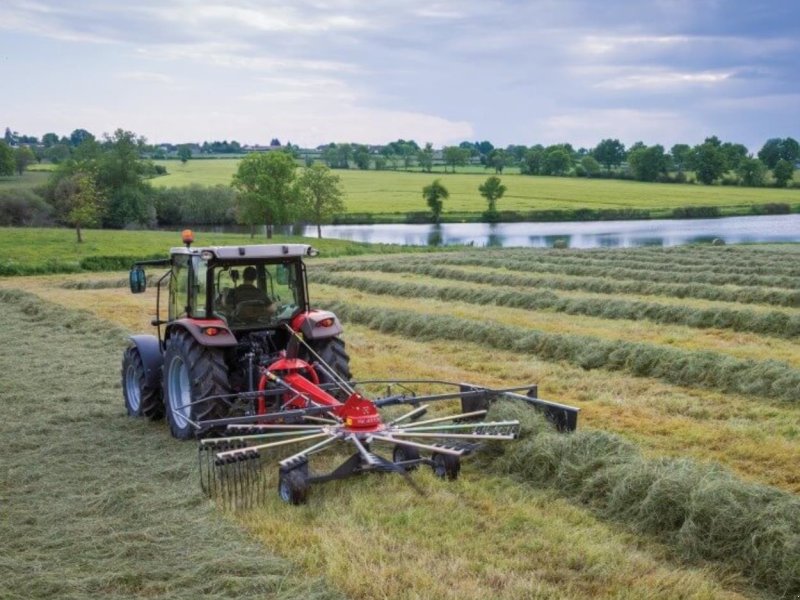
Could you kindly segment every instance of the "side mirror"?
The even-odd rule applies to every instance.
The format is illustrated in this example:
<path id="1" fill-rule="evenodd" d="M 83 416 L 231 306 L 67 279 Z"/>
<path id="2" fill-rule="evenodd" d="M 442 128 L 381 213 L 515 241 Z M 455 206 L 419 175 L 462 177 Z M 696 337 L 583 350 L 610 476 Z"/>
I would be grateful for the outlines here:
<path id="1" fill-rule="evenodd" d="M 140 265 L 136 265 L 131 268 L 129 275 L 130 292 L 136 294 L 145 292 L 146 288 L 146 277 L 144 269 Z"/>
<path id="2" fill-rule="evenodd" d="M 279 264 L 276 268 L 276 279 L 278 284 L 283 285 L 287 285 L 289 281 L 289 271 L 285 265 Z"/>

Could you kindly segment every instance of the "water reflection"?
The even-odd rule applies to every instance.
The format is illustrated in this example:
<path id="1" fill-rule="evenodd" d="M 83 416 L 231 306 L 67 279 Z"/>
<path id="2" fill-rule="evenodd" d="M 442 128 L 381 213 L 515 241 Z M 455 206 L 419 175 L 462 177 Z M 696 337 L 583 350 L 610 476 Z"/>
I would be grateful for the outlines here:
<path id="1" fill-rule="evenodd" d="M 718 238 L 728 243 L 759 242 L 800 242 L 800 214 L 787 215 L 736 217 L 713 219 L 536 223 L 459 223 L 435 225 L 382 224 L 378 225 L 327 225 L 322 227 L 323 237 L 365 242 L 436 246 L 449 245 L 466 245 L 500 247 L 540 247 L 605 248 L 647 246 L 671 246 L 692 243 L 708 243 Z M 281 232 L 316 237 L 316 226 L 286 228 Z M 212 227 L 212 231 L 249 233 L 249 227 Z M 261 226 L 256 234 L 263 238 L 264 232 Z"/>
<path id="2" fill-rule="evenodd" d="M 575 248 L 605 248 L 647 246 L 671 246 L 692 243 L 709 243 L 717 238 L 729 243 L 756 242 L 800 242 L 800 214 L 711 219 L 620 221 L 548 223 L 506 223 L 494 224 L 472 223 L 432 225 L 406 225 L 402 224 L 350 226 L 323 226 L 323 237 L 354 240 L 355 241 L 437 246 L 455 244 L 497 247 L 550 247 L 554 245 Z M 315 227 L 306 227 L 305 235 L 316 235 Z"/>

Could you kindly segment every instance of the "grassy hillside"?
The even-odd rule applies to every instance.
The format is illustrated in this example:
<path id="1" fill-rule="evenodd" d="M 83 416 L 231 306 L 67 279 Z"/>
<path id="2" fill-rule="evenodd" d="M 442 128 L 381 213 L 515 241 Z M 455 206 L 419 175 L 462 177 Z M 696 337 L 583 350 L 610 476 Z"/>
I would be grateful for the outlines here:
<path id="1" fill-rule="evenodd" d="M 670 211 L 674 208 L 688 206 L 714 206 L 732 208 L 768 203 L 800 204 L 800 190 L 644 183 L 628 181 L 550 177 L 532 177 L 509 173 L 501 176 L 508 191 L 498 204 L 499 210 L 553 210 L 582 208 L 605 209 L 645 209 Z M 480 212 L 486 209 L 485 200 L 478 194 L 478 187 L 492 172 L 479 173 L 431 174 L 406 172 L 349 170 L 336 172 L 341 178 L 346 197 L 348 213 L 389 213 L 427 210 L 420 191 L 436 177 L 440 177 L 451 195 L 444 205 L 445 212 Z M 189 160 L 185 165 L 175 161 L 162 161 L 170 173 L 152 180 L 153 185 L 160 187 L 186 185 L 193 183 L 208 185 L 230 183 L 237 160 Z"/>

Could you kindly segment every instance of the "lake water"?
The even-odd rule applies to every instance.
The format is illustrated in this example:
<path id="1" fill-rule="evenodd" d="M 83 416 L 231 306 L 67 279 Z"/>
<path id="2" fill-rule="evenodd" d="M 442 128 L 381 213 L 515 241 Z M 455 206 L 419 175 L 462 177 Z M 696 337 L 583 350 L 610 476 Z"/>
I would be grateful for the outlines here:
<path id="1" fill-rule="evenodd" d="M 756 242 L 800 242 L 800 214 L 786 215 L 754 216 L 710 219 L 535 223 L 506 223 L 494 224 L 474 223 L 431 225 L 386 224 L 382 225 L 330 225 L 322 227 L 323 237 L 343 239 L 363 242 L 437 246 L 441 245 L 470 244 L 476 246 L 513 247 L 551 247 L 556 240 L 564 240 L 570 248 L 658 246 L 671 246 L 693 243 L 709 242 L 718 237 L 727 243 Z M 316 237 L 316 226 L 303 227 L 303 235 Z"/>

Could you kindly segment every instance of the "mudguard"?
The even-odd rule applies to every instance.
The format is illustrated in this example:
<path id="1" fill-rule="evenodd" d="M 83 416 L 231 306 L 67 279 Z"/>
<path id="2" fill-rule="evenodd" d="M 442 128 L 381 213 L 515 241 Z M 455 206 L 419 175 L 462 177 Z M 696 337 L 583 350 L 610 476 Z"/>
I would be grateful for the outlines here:
<path id="1" fill-rule="evenodd" d="M 161 382 L 161 375 L 163 363 L 163 356 L 158 338 L 152 335 L 141 334 L 139 335 L 134 335 L 129 338 L 136 347 L 142 360 L 145 372 L 145 382 L 148 387 L 160 388 Z"/>
<path id="2" fill-rule="evenodd" d="M 169 337 L 176 328 L 183 329 L 193 336 L 198 343 L 204 346 L 215 347 L 232 347 L 237 345 L 237 340 L 224 321 L 220 319 L 197 319 L 183 318 L 170 323 L 167 328 L 166 337 Z M 209 335 L 206 332 L 211 330 L 215 331 L 214 335 Z"/>
<path id="3" fill-rule="evenodd" d="M 319 310 L 312 310 L 306 313 L 301 313 L 292 319 L 291 326 L 293 330 L 301 332 L 305 340 L 316 340 L 329 338 L 338 336 L 343 332 L 343 328 L 338 318 L 335 314 L 329 311 Z"/>

